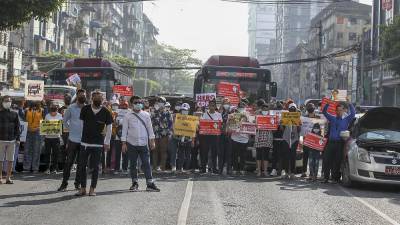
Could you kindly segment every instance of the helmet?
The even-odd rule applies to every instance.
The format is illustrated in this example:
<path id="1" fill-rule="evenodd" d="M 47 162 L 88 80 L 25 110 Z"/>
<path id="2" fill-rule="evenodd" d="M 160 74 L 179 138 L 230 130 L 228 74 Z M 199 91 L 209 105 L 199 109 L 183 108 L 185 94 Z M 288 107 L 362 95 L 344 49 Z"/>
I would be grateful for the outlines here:
<path id="1" fill-rule="evenodd" d="M 187 103 L 183 103 L 181 106 L 181 110 L 190 110 L 190 105 Z"/>
<path id="2" fill-rule="evenodd" d="M 166 102 L 165 105 L 165 107 L 171 107 L 171 104 L 168 102 Z"/>

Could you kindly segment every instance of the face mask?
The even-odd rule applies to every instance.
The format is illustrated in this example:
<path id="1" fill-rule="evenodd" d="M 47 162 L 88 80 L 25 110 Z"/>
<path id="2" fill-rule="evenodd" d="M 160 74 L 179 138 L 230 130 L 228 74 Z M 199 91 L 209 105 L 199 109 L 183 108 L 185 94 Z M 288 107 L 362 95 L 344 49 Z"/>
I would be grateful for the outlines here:
<path id="1" fill-rule="evenodd" d="M 313 129 L 314 134 L 315 133 L 319 133 L 320 131 L 320 129 Z"/>
<path id="2" fill-rule="evenodd" d="M 57 112 L 57 108 L 52 108 L 51 107 L 50 112 Z"/>
<path id="3" fill-rule="evenodd" d="M 93 105 L 96 107 L 100 107 L 101 105 L 101 100 L 93 100 Z"/>
<path id="4" fill-rule="evenodd" d="M 311 114 L 312 112 L 313 114 L 315 110 L 313 109 L 315 108 L 309 108 L 308 110 L 307 108 L 307 112 Z"/>
<path id="5" fill-rule="evenodd" d="M 78 103 L 80 104 L 84 104 L 86 101 L 86 97 L 84 96 L 79 96 L 77 99 Z"/>
<path id="6" fill-rule="evenodd" d="M 182 113 L 184 115 L 188 115 L 189 111 L 186 110 L 182 110 L 181 114 Z"/>
<path id="7" fill-rule="evenodd" d="M 180 106 L 176 106 L 175 109 L 177 111 L 181 110 L 180 109 Z"/>
<path id="8" fill-rule="evenodd" d="M 118 106 L 112 106 L 112 110 L 114 111 L 118 110 Z"/>
<path id="9" fill-rule="evenodd" d="M 11 102 L 3 102 L 2 105 L 4 109 L 10 109 L 11 107 Z"/>
<path id="10" fill-rule="evenodd" d="M 157 103 L 154 107 L 155 110 L 159 110 L 160 108 L 160 107 Z"/>
<path id="11" fill-rule="evenodd" d="M 262 115 L 267 115 L 268 113 L 268 111 L 262 111 L 262 113 L 261 111 Z"/>
<path id="12" fill-rule="evenodd" d="M 228 105 L 223 105 L 223 107 L 226 111 L 227 110 L 231 107 Z"/>
<path id="13" fill-rule="evenodd" d="M 138 103 L 140 104 L 134 104 L 133 107 L 134 110 L 138 111 L 142 109 L 142 104 Z"/>
<path id="14" fill-rule="evenodd" d="M 241 114 L 242 112 L 243 114 L 244 110 L 243 108 L 239 108 L 238 110 Z"/>

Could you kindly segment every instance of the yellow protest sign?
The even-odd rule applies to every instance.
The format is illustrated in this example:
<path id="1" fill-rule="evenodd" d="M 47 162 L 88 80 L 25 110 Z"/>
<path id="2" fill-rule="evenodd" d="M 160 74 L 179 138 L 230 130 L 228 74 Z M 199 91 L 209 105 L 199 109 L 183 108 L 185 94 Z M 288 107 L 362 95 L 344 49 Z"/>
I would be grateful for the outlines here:
<path id="1" fill-rule="evenodd" d="M 176 114 L 174 125 L 174 134 L 178 136 L 194 137 L 196 136 L 196 132 L 199 121 L 199 117 L 195 116 L 184 115 L 180 114 Z"/>
<path id="2" fill-rule="evenodd" d="M 288 126 L 292 125 L 296 126 L 300 126 L 301 125 L 301 121 L 300 116 L 301 118 L 301 113 L 299 112 L 282 112 L 281 125 Z"/>
<path id="3" fill-rule="evenodd" d="M 40 123 L 40 135 L 60 135 L 62 132 L 62 120 L 41 120 Z"/>

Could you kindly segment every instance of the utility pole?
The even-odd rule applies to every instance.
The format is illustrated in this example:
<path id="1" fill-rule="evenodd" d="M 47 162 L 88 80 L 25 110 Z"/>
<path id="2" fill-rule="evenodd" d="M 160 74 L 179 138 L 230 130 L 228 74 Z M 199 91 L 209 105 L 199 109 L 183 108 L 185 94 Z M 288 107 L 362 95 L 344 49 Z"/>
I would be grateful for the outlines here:
<path id="1" fill-rule="evenodd" d="M 317 70 L 317 82 L 318 94 L 318 98 L 321 98 L 321 76 L 322 78 L 321 69 L 321 65 L 322 47 L 322 21 L 319 21 L 318 30 L 318 41 L 319 45 L 318 50 Z"/>
<path id="2" fill-rule="evenodd" d="M 364 100 L 364 72 L 365 60 L 364 62 L 365 54 L 364 37 L 364 29 L 362 30 L 361 43 L 361 60 L 360 77 L 360 94 L 359 103 L 360 105 L 363 104 Z"/>

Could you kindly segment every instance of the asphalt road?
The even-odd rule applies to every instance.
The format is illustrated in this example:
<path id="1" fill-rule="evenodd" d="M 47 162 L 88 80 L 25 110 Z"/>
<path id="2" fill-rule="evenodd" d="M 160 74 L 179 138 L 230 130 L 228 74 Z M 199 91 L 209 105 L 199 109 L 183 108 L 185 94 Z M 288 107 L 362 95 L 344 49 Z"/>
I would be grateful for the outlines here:
<path id="1" fill-rule="evenodd" d="M 305 224 L 309 225 L 318 224 L 380 224 L 400 224 L 400 188 L 396 187 L 374 186 L 365 186 L 354 189 L 343 188 L 339 185 L 314 183 L 310 183 L 299 178 L 295 180 L 281 180 L 277 178 L 257 178 L 252 175 L 247 176 L 227 177 L 191 175 L 180 175 L 176 176 L 169 174 L 156 175 L 156 182 L 161 189 L 161 193 L 150 193 L 143 191 L 135 193 L 129 192 L 130 178 L 123 176 L 103 176 L 99 182 L 96 197 L 75 197 L 73 190 L 61 193 L 55 191 L 60 183 L 61 175 L 40 175 L 20 174 L 15 177 L 15 185 L 0 185 L 0 225 L 44 224 L 75 225 L 152 224 L 182 224 L 204 225 L 219 224 L 223 225 L 264 224 Z M 142 191 L 146 188 L 142 179 L 139 186 Z"/>

